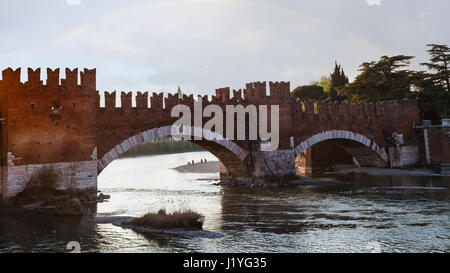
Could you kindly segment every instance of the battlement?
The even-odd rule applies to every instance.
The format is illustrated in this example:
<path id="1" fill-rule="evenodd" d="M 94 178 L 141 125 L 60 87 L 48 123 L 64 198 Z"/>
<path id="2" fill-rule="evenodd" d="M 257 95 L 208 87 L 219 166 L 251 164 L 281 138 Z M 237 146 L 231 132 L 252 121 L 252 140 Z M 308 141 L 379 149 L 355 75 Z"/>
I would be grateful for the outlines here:
<path id="1" fill-rule="evenodd" d="M 266 82 L 252 82 L 254 83 L 250 83 L 246 84 L 246 88 L 244 91 L 244 99 L 248 99 L 257 98 L 267 97 L 266 86 Z M 269 82 L 269 85 L 270 97 L 285 97 L 290 95 L 290 82 Z"/>
<path id="2" fill-rule="evenodd" d="M 12 69 L 12 68 L 8 68 L 2 71 L 2 83 L 8 85 L 18 85 L 22 82 L 20 82 L 21 70 L 22 69 L 18 68 L 15 70 Z"/>
<path id="3" fill-rule="evenodd" d="M 248 181 L 292 173 L 295 169 L 294 157 L 302 152 L 307 158 L 302 157 L 304 168 L 314 170 L 316 161 L 324 166 L 344 160 L 361 163 L 373 161 L 372 151 L 384 160 L 400 158 L 399 163 L 404 154 L 416 156 L 418 140 L 425 139 L 420 130 L 418 135 L 412 125 L 420 119 L 416 100 L 406 100 L 358 103 L 314 101 L 297 101 L 290 96 L 290 82 L 255 82 L 246 84 L 244 89 L 230 91 L 230 87 L 218 88 L 213 96 L 171 93 L 167 94 L 144 91 L 104 92 L 105 107 L 100 107 L 100 94 L 96 90 L 96 70 L 65 69 L 65 78 L 60 79 L 60 69 L 46 69 L 46 79 L 41 79 L 42 68 L 28 69 L 28 80 L 21 83 L 21 70 L 8 68 L 2 71 L 0 83 L 0 101 L 3 145 L 0 154 L 0 160 L 2 164 L 2 184 L 9 198 L 26 186 L 22 177 L 31 175 L 34 170 L 43 166 L 55 167 L 59 170 L 72 172 L 75 163 L 79 188 L 96 187 L 96 175 L 122 153 L 141 143 L 171 136 L 170 130 L 176 118 L 171 116 L 170 111 L 177 104 L 189 106 L 194 116 L 194 126 L 201 126 L 212 120 L 206 115 L 198 123 L 193 109 L 200 100 L 203 107 L 213 103 L 226 110 L 225 105 L 268 105 L 267 129 L 276 130 L 273 118 L 279 117 L 279 149 L 270 153 L 257 148 L 262 142 L 261 133 L 255 141 L 206 138 L 196 143 L 213 152 L 222 163 L 221 177 L 244 178 Z M 447 164 L 449 151 L 447 130 L 427 130 L 430 154 L 429 159 Z M 243 124 L 247 139 L 251 132 L 251 114 L 242 118 L 237 117 Z M 385 137 L 391 135 L 402 136 L 404 145 L 393 147 Z M 333 139 L 347 139 L 343 141 L 324 142 Z M 197 131 L 187 132 L 182 132 L 198 136 Z M 223 120 L 229 120 L 230 115 L 222 115 Z M 334 145 L 342 145 L 341 149 L 335 149 Z M 260 119 L 260 127 L 264 125 L 264 120 Z M 337 154 L 336 160 L 331 155 Z M 280 110 L 276 115 L 274 109 Z M 233 129 L 239 131 L 238 126 Z"/>
<path id="4" fill-rule="evenodd" d="M 144 93 L 138 91 L 137 93 L 136 100 L 136 107 L 140 109 L 143 108 L 143 109 L 148 108 L 148 92 L 144 92 Z"/>
<path id="5" fill-rule="evenodd" d="M 58 68 L 53 70 L 49 68 L 45 71 L 48 73 L 45 85 L 41 79 L 41 67 L 34 70 L 31 68 L 27 69 L 27 82 L 21 82 L 21 67 L 14 70 L 12 68 L 8 68 L 2 71 L 2 80 L 0 81 L 4 86 L 17 87 L 33 87 L 48 86 L 52 87 L 63 86 L 70 87 L 77 86 L 96 90 L 96 69 L 85 69 L 80 72 L 80 77 L 81 83 L 78 85 L 78 68 L 71 70 L 68 68 L 65 69 L 65 78 L 60 80 L 60 69 Z"/>
<path id="6" fill-rule="evenodd" d="M 266 82 L 258 82 L 256 83 L 248 83 L 244 92 L 245 99 L 242 98 L 242 90 L 233 90 L 233 96 L 230 98 L 230 87 L 220 88 L 216 89 L 214 94 L 209 100 L 208 95 L 198 95 L 197 99 L 201 99 L 203 105 L 212 104 L 224 105 L 229 104 L 246 103 L 246 99 L 265 97 L 272 97 L 289 96 L 290 92 L 289 86 L 289 82 L 269 82 L 271 95 L 269 96 L 266 95 Z M 143 109 L 147 108 L 156 109 L 171 109 L 178 104 L 182 104 L 192 106 L 194 102 L 194 95 L 189 95 L 183 94 L 181 99 L 177 93 L 168 93 L 166 98 L 162 93 L 156 94 L 158 93 L 153 92 L 150 98 L 150 106 L 148 103 L 148 92 L 143 93 L 138 91 L 136 97 L 135 95 L 136 108 Z M 116 91 L 111 92 L 105 91 L 105 108 L 110 110 L 117 108 L 116 103 Z M 121 92 L 121 108 L 132 108 L 132 92 Z"/>
<path id="7" fill-rule="evenodd" d="M 290 96 L 290 82 L 269 82 L 270 94 L 270 96 L 274 97 L 279 96 L 277 97 Z"/>
<path id="8" fill-rule="evenodd" d="M 247 83 L 244 92 L 244 99 L 246 99 L 256 97 L 265 97 L 266 95 L 266 82 L 254 82 L 252 83 Z"/>
<path id="9" fill-rule="evenodd" d="M 340 115 L 349 116 L 355 116 L 359 117 L 364 116 L 387 116 L 396 113 L 417 113 L 417 101 L 413 100 L 404 99 L 402 100 L 398 100 L 375 102 L 360 102 L 356 103 L 344 102 L 337 102 L 315 101 L 310 100 L 302 101 L 297 101 L 301 112 L 307 114 L 336 116 Z"/>
<path id="10" fill-rule="evenodd" d="M 31 86 L 38 86 L 43 84 L 40 78 L 41 70 L 42 69 L 38 68 L 35 70 L 31 69 L 33 68 L 29 68 L 27 69 L 28 75 L 28 81 L 27 83 Z"/>
<path id="11" fill-rule="evenodd" d="M 228 87 L 224 87 L 226 88 L 222 88 L 216 89 L 216 97 L 218 98 L 220 97 L 222 102 L 228 101 L 230 98 L 230 88 Z"/>
<path id="12" fill-rule="evenodd" d="M 169 93 L 167 98 L 164 99 L 166 109 L 170 109 L 172 108 L 179 103 L 180 97 L 179 99 L 178 94 L 171 94 Z"/>

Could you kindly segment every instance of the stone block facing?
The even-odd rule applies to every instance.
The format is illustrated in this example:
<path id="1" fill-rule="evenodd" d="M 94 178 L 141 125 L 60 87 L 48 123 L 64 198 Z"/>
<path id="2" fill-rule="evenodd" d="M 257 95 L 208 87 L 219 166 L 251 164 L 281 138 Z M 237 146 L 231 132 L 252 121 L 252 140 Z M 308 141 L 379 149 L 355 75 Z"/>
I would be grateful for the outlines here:
<path id="1" fill-rule="evenodd" d="M 67 189 L 69 179 L 72 179 L 75 188 L 81 190 L 85 190 L 93 193 L 97 193 L 97 163 L 95 159 L 91 161 L 71 162 L 65 162 L 42 164 L 32 164 L 16 166 L 2 167 L 2 174 L 3 179 L 2 188 L 2 195 L 4 200 L 11 198 L 24 189 L 27 183 L 34 174 L 42 167 L 49 167 L 53 168 L 61 174 L 61 180 L 58 189 Z M 72 173 L 74 169 L 75 174 Z"/>

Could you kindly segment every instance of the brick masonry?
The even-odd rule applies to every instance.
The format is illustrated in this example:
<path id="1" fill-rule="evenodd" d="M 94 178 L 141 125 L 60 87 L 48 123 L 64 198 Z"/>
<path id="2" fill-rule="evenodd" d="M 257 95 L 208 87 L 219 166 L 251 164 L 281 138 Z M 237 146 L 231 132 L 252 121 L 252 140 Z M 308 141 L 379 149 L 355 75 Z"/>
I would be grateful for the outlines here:
<path id="1" fill-rule="evenodd" d="M 421 148 L 419 152 L 424 161 L 428 164 L 440 166 L 441 173 L 450 173 L 450 119 L 443 119 L 441 124 L 437 125 L 432 125 L 430 121 L 424 121 L 422 126 L 415 126 L 417 133 L 423 141 L 419 147 Z"/>
<path id="2" fill-rule="evenodd" d="M 9 197 L 23 186 L 20 175 L 37 166 L 52 164 L 63 169 L 66 163 L 80 162 L 83 167 L 79 177 L 92 177 L 94 164 L 96 172 L 100 172 L 112 161 L 128 149 L 145 141 L 151 141 L 170 136 L 171 125 L 178 119 L 170 116 L 171 109 L 178 104 L 187 105 L 193 114 L 194 96 L 171 94 L 166 95 L 139 91 L 135 97 L 129 92 L 120 92 L 121 107 L 116 106 L 116 92 L 105 92 L 105 106 L 100 107 L 100 96 L 96 86 L 96 70 L 85 69 L 79 73 L 78 69 L 65 69 L 66 78 L 60 79 L 60 70 L 47 69 L 47 78 L 45 84 L 40 78 L 40 69 L 28 69 L 28 81 L 21 83 L 20 78 L 20 69 L 13 70 L 9 68 L 3 71 L 0 86 L 1 143 L 0 150 L 0 160 L 2 168 L 2 195 Z M 231 91 L 229 87 L 216 89 L 216 96 L 200 96 L 203 108 L 211 104 L 219 105 L 225 111 L 226 105 L 268 105 L 270 118 L 270 107 L 278 104 L 280 111 L 280 148 L 273 152 L 260 152 L 260 141 L 236 140 L 193 140 L 221 160 L 221 177 L 247 179 L 292 173 L 296 170 L 295 158 L 306 153 L 303 169 L 311 168 L 315 165 L 329 163 L 320 159 L 329 156 L 326 146 L 318 143 L 341 143 L 340 156 L 335 159 L 344 160 L 350 154 L 354 160 L 364 165 L 373 162 L 383 165 L 405 166 L 416 161 L 416 151 L 419 146 L 419 158 L 423 158 L 423 136 L 412 127 L 419 121 L 419 112 L 416 101 L 412 100 L 361 103 L 297 101 L 290 96 L 290 82 L 268 82 L 256 82 L 247 84 L 245 88 Z M 444 133 L 431 130 L 429 134 L 432 160 L 450 162 L 443 152 L 448 151 L 448 143 L 434 140 Z M 385 136 L 401 136 L 402 144 L 391 144 Z M 81 179 L 82 183 L 90 187 L 95 184 L 93 179 Z M 203 118 L 202 125 L 210 119 Z M 396 146 L 393 151 L 388 148 Z"/>

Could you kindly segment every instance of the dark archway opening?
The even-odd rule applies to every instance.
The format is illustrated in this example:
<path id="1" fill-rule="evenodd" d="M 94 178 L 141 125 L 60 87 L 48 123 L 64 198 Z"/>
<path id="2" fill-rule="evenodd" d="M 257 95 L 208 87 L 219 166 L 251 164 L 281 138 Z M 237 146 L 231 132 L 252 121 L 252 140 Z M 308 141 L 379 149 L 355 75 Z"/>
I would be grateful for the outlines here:
<path id="1" fill-rule="evenodd" d="M 344 168 L 361 167 L 385 167 L 386 164 L 382 158 L 378 156 L 375 152 L 366 146 L 358 142 L 346 139 L 332 139 L 328 140 L 322 141 L 312 146 L 297 156 L 295 164 L 297 175 L 307 175 L 309 176 Z"/>

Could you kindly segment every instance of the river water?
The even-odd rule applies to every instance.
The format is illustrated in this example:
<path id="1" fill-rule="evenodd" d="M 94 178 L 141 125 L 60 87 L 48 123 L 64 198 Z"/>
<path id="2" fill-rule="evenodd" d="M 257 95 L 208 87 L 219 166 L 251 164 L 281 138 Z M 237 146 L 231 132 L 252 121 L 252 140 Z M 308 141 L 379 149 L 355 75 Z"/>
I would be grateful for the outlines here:
<path id="1" fill-rule="evenodd" d="M 1 213 L 0 218 L 0 252 L 68 252 L 67 243 L 74 241 L 78 242 L 82 252 L 450 252 L 450 177 L 374 177 L 364 176 L 338 177 L 346 183 L 342 186 L 324 189 L 304 188 L 271 189 L 267 188 L 230 188 L 215 185 L 216 181 L 204 178 L 217 178 L 219 174 L 186 174 L 170 169 L 192 160 L 197 162 L 201 159 L 216 160 L 209 152 L 187 153 L 122 159 L 114 161 L 98 176 L 99 190 L 112 196 L 109 201 L 97 205 L 95 216 L 73 217 L 60 217 L 43 214 L 19 213 Z M 108 223 L 99 223 L 95 220 L 113 216 L 139 216 L 149 211 L 158 211 L 161 207 L 169 211 L 181 209 L 191 209 L 205 216 L 204 228 L 215 236 L 204 236 L 152 234 L 143 234 Z"/>

